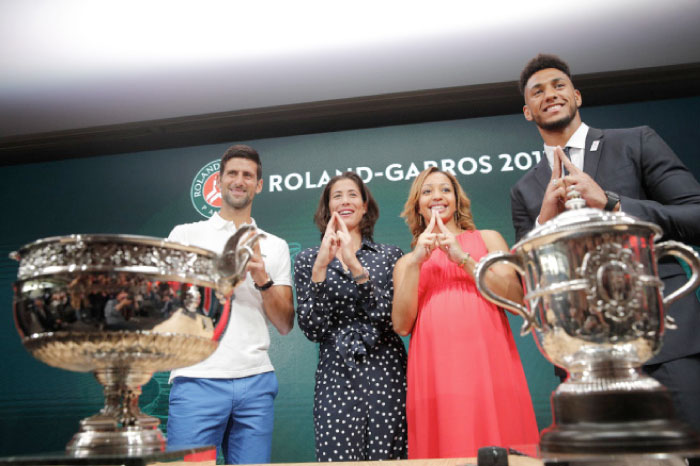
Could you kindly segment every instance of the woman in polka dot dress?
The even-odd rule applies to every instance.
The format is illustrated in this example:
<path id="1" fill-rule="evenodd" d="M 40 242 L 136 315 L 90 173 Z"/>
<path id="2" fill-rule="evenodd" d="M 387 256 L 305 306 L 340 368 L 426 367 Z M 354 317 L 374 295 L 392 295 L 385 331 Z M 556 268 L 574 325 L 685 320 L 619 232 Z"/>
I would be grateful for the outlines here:
<path id="1" fill-rule="evenodd" d="M 422 172 L 413 183 L 403 213 L 413 236 L 412 251 L 401 258 L 395 268 L 394 280 L 396 287 L 393 311 L 394 328 L 401 335 L 411 334 L 408 365 L 407 415 L 408 421 L 409 459 L 427 458 L 474 457 L 480 447 L 495 445 L 520 449 L 538 442 L 537 426 L 525 376 L 505 312 L 483 298 L 475 287 L 474 270 L 480 258 L 490 252 L 509 249 L 499 232 L 475 229 L 469 200 L 453 175 L 432 167 Z M 522 302 L 523 292 L 517 276 L 511 268 L 493 266 L 486 278 L 489 288 L 513 301 Z"/>
<path id="2" fill-rule="evenodd" d="M 321 245 L 301 252 L 295 259 L 295 280 L 299 326 L 308 339 L 320 344 L 314 399 L 314 421 L 317 461 L 354 461 L 406 458 L 405 387 L 406 352 L 400 337 L 392 330 L 391 309 L 393 290 L 393 267 L 403 252 L 397 247 L 373 242 L 373 227 L 379 215 L 378 207 L 369 190 L 355 173 L 347 172 L 331 179 L 323 191 L 314 219 L 322 234 Z"/>

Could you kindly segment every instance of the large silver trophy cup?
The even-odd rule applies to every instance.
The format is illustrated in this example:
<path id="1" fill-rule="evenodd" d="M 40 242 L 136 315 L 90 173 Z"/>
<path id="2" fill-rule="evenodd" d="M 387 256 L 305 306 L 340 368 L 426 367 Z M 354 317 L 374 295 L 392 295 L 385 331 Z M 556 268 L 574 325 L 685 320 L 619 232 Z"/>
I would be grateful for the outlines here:
<path id="1" fill-rule="evenodd" d="M 540 350 L 551 362 L 566 369 L 568 377 L 552 395 L 553 425 L 541 433 L 540 449 L 544 452 L 576 453 L 676 451 L 698 449 L 698 436 L 676 419 L 668 392 L 662 385 L 642 372 L 641 365 L 660 350 L 664 333 L 674 328 L 673 320 L 663 312 L 673 302 L 696 288 L 700 282 L 700 257 L 689 247 L 675 241 L 653 242 L 663 233 L 657 225 L 641 221 L 629 215 L 582 207 L 580 202 L 572 202 L 574 207 L 534 230 L 513 247 L 511 253 L 492 253 L 480 260 L 475 273 L 478 288 L 485 297 L 499 306 L 515 311 L 524 318 L 523 335 L 531 331 Z M 498 262 L 515 268 L 524 280 L 526 305 L 507 300 L 493 293 L 486 285 L 486 273 Z M 682 287 L 666 297 L 662 296 L 663 282 L 658 278 L 657 261 L 665 256 L 675 256 L 686 262 L 692 270 L 692 276 Z"/>
<path id="2" fill-rule="evenodd" d="M 253 227 L 242 227 L 228 242 L 221 256 L 207 250 L 149 237 L 118 235 L 75 235 L 43 239 L 24 246 L 10 256 L 19 261 L 18 279 L 14 286 L 14 316 L 16 326 L 24 346 L 33 356 L 51 366 L 81 372 L 91 371 L 104 387 L 105 405 L 100 412 L 81 421 L 81 427 L 67 446 L 67 454 L 77 457 L 99 455 L 135 455 L 155 453 L 165 450 L 165 440 L 157 427 L 159 420 L 141 412 L 137 403 L 142 387 L 156 371 L 165 371 L 194 364 L 203 360 L 213 353 L 228 323 L 230 299 L 235 287 L 245 276 L 245 267 L 252 254 L 251 247 L 260 237 L 250 233 Z"/>

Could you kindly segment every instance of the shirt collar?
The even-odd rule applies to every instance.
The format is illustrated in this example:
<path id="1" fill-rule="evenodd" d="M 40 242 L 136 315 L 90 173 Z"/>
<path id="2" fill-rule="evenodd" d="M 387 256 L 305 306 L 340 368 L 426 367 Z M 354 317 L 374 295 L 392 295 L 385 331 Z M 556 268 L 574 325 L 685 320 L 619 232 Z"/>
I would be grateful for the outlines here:
<path id="1" fill-rule="evenodd" d="M 228 229 L 233 231 L 237 230 L 233 221 L 228 221 L 224 219 L 220 215 L 218 211 L 210 217 L 208 221 L 211 222 L 215 229 L 221 230 Z M 257 228 L 257 225 L 254 219 L 251 216 L 251 222 L 248 224 Z"/>
<path id="2" fill-rule="evenodd" d="M 576 150 L 580 150 L 582 155 L 584 153 L 586 140 L 586 139 L 589 128 L 583 121 L 581 124 L 563 147 L 570 147 Z M 552 167 L 555 147 L 544 144 L 544 151 L 549 163 L 550 168 Z"/>
<path id="3" fill-rule="evenodd" d="M 589 128 L 585 123 L 581 123 L 579 127 L 571 137 L 565 146 L 567 146 L 578 149 L 585 149 L 586 138 Z"/>
<path id="4" fill-rule="evenodd" d="M 581 123 L 581 124 L 567 142 L 562 148 L 567 147 L 571 147 L 577 149 L 584 149 L 587 135 L 589 128 L 585 123 Z M 552 154 L 556 146 L 551 146 L 544 144 L 545 151 Z"/>
<path id="5" fill-rule="evenodd" d="M 361 245 L 361 249 L 369 249 L 376 252 L 379 250 L 378 245 L 367 238 L 363 237 Z"/>

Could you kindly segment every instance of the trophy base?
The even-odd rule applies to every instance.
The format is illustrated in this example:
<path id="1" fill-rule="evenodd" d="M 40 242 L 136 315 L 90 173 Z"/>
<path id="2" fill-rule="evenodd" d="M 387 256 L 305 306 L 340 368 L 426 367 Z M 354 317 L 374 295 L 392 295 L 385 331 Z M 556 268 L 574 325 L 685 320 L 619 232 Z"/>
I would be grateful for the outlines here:
<path id="1" fill-rule="evenodd" d="M 552 397 L 554 424 L 543 431 L 540 441 L 540 449 L 544 452 L 571 453 L 625 453 L 685 451 L 700 448 L 700 439 L 694 431 L 676 418 L 670 396 L 664 388 L 655 390 L 605 393 L 555 393 Z"/>
<path id="2" fill-rule="evenodd" d="M 166 440 L 158 428 L 158 419 L 140 414 L 137 425 L 119 427 L 112 418 L 99 414 L 81 421 L 81 428 L 73 437 L 66 447 L 66 455 L 76 457 L 88 457 L 98 455 L 144 455 L 162 452 L 166 450 Z"/>
<path id="3" fill-rule="evenodd" d="M 596 454 L 595 452 L 581 453 L 551 453 L 540 452 L 539 458 L 544 466 L 687 466 L 689 461 L 697 461 L 700 457 L 700 450 L 693 450 L 689 451 L 682 451 L 666 452 L 610 453 Z"/>

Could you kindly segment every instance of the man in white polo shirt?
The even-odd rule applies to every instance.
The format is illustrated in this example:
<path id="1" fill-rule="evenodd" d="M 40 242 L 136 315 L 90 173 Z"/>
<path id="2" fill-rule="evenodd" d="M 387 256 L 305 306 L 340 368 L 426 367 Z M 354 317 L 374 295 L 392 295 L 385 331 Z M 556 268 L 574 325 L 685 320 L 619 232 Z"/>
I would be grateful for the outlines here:
<path id="1" fill-rule="evenodd" d="M 270 341 L 268 321 L 284 336 L 292 330 L 294 318 L 291 282 L 291 266 L 288 245 L 280 238 L 266 232 L 247 267 L 247 278 L 236 288 L 228 327 L 216 351 L 207 360 L 192 366 L 172 371 L 167 437 L 169 449 L 200 445 L 216 445 L 218 451 L 222 451 L 227 464 L 269 463 L 273 428 L 273 403 L 279 386 L 268 353 Z M 256 150 L 244 145 L 234 145 L 227 150 L 222 157 L 217 183 L 222 195 L 222 208 L 208 220 L 175 226 L 168 239 L 221 252 L 227 240 L 244 224 L 257 226 L 251 216 L 252 200 L 263 188 L 261 161 Z"/>

